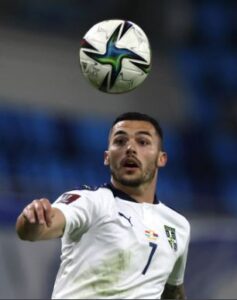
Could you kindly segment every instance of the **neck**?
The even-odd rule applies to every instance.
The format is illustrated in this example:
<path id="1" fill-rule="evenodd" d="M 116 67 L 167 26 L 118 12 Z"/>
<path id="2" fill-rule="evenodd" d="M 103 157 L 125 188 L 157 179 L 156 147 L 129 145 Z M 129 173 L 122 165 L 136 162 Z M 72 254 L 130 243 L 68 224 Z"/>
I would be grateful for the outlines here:
<path id="1" fill-rule="evenodd" d="M 115 188 L 127 194 L 138 202 L 140 203 L 144 202 L 149 203 L 153 203 L 154 201 L 155 194 L 156 188 L 156 178 L 155 178 L 151 181 L 153 182 L 145 183 L 137 187 L 134 187 L 126 186 L 122 184 L 117 181 L 112 177 L 111 180 L 111 182 Z"/>

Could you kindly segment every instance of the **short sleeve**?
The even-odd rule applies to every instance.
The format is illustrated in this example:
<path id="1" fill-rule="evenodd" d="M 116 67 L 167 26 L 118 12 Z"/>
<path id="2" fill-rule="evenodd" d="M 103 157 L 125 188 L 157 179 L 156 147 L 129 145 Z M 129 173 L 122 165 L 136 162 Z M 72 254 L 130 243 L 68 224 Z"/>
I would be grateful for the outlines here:
<path id="1" fill-rule="evenodd" d="M 53 207 L 60 209 L 64 215 L 66 220 L 66 224 L 64 232 L 64 236 L 68 235 L 70 238 L 75 239 L 81 236 L 84 232 L 88 230 L 88 228 L 92 226 L 93 222 L 96 218 L 96 205 L 98 201 L 93 197 L 93 193 L 86 193 L 86 191 L 74 190 L 75 191 L 70 191 L 63 194 L 53 203 Z"/>
<path id="2" fill-rule="evenodd" d="M 187 260 L 188 252 L 190 237 L 190 226 L 189 229 L 188 238 L 187 238 L 183 253 L 177 260 L 173 269 L 167 281 L 168 284 L 176 286 L 183 284 L 186 265 Z"/>

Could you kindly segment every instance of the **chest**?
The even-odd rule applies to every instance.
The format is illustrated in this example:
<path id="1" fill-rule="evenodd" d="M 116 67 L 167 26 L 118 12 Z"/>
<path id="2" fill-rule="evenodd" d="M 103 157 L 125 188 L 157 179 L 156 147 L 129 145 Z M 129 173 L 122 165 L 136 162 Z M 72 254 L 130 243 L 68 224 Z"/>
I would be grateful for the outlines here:
<path id="1" fill-rule="evenodd" d="M 98 230 L 100 234 L 96 241 L 102 244 L 107 245 L 108 249 L 125 251 L 129 250 L 131 254 L 131 260 L 136 266 L 136 268 L 140 268 L 143 275 L 150 269 L 164 268 L 162 266 L 167 270 L 171 271 L 179 254 L 179 249 L 178 245 L 179 241 L 179 236 L 178 229 L 173 227 L 170 221 L 165 219 L 159 211 L 158 207 L 152 205 L 131 203 L 126 201 L 121 201 L 116 203 L 116 206 L 110 214 L 98 224 Z"/>

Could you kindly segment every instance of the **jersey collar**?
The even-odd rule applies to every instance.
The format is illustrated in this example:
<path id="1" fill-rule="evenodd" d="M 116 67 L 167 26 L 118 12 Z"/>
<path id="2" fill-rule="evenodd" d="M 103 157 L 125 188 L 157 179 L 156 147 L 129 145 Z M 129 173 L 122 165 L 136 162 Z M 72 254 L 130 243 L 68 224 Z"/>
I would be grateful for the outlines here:
<path id="1" fill-rule="evenodd" d="M 138 203 L 138 201 L 137 201 L 126 193 L 116 188 L 111 184 L 113 183 L 106 183 L 104 186 L 112 191 L 112 192 L 114 196 L 114 197 L 118 197 L 124 200 L 130 201 L 133 202 Z M 159 204 L 159 200 L 157 199 L 156 195 L 154 195 L 154 199 L 153 204 Z"/>

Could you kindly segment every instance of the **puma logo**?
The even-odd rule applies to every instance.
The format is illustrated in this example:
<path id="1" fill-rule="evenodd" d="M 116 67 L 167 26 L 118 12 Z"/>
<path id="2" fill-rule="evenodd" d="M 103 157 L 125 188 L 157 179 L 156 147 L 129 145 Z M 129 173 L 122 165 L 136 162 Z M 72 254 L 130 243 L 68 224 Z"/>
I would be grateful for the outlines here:
<path id="1" fill-rule="evenodd" d="M 119 215 L 124 218 L 129 222 L 132 227 L 133 227 L 133 225 L 131 221 L 131 217 L 126 217 L 123 213 L 119 212 L 118 213 Z"/>

